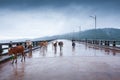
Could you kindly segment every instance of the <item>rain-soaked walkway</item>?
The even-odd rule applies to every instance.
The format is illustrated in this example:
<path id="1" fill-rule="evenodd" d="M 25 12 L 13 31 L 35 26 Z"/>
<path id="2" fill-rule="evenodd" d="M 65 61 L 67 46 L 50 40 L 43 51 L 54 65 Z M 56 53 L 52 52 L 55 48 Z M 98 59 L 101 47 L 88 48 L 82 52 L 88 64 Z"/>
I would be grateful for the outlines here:
<path id="1" fill-rule="evenodd" d="M 52 44 L 49 44 L 47 50 L 39 49 L 36 50 L 31 53 L 27 53 L 26 60 L 25 62 L 20 62 L 20 58 L 18 59 L 18 63 L 16 64 L 11 64 L 10 61 L 7 62 L 0 65 L 0 80 L 120 80 L 120 51 L 115 50 L 111 50 L 107 48 L 100 48 L 88 45 L 76 43 L 76 45 L 75 49 L 72 49 L 71 41 L 63 40 L 64 44 L 63 48 L 61 52 L 59 51 L 59 47 L 57 47 L 57 51 L 56 54 L 53 47 L 52 49 Z"/>

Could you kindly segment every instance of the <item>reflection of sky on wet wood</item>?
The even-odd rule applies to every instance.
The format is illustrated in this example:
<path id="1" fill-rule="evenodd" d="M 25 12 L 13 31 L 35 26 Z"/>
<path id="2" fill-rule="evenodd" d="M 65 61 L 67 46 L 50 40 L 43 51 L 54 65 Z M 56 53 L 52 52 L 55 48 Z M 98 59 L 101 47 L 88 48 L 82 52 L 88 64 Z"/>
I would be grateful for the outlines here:
<path id="1" fill-rule="evenodd" d="M 88 17 L 92 15 L 92 16 L 96 15 L 97 17 L 97 28 L 120 28 L 120 23 L 119 25 L 120 19 L 120 12 L 119 7 L 120 1 L 116 0 L 0 0 L 0 35 L 1 39 L 6 39 L 11 38 L 15 39 L 16 38 L 32 38 L 45 36 L 49 36 L 53 35 L 66 33 L 74 31 L 78 31 L 80 25 L 82 28 L 82 30 L 93 29 L 94 27 L 94 19 Z"/>

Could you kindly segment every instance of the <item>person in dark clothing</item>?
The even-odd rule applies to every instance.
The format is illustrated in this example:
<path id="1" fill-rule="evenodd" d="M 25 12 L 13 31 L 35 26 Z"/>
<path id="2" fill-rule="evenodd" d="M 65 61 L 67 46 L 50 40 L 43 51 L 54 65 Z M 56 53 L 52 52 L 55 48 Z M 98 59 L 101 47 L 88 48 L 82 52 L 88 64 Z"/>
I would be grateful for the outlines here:
<path id="1" fill-rule="evenodd" d="M 76 45 L 74 41 L 72 41 L 72 47 L 75 48 L 75 44 Z"/>
<path id="2" fill-rule="evenodd" d="M 60 48 L 60 52 L 61 51 L 63 46 L 63 42 L 61 40 L 58 44 Z"/>
<path id="3" fill-rule="evenodd" d="M 57 51 L 57 41 L 53 44 L 55 52 L 56 54 Z"/>

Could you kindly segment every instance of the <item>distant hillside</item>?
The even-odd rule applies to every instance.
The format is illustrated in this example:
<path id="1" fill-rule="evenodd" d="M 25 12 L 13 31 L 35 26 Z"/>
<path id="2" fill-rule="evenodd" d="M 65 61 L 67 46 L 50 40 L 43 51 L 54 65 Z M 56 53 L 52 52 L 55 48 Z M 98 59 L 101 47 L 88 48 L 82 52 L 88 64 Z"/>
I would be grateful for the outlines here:
<path id="1" fill-rule="evenodd" d="M 104 29 L 95 29 L 97 30 L 94 29 L 81 32 L 76 33 L 77 37 L 74 37 L 78 39 L 80 38 L 83 39 L 87 38 L 88 39 L 101 39 L 114 40 L 120 40 L 120 29 L 106 28 Z M 78 36 L 79 34 L 79 38 Z"/>
<path id="2" fill-rule="evenodd" d="M 86 39 L 93 39 L 108 40 L 120 40 L 120 29 L 109 28 L 106 28 L 102 29 L 95 29 L 97 30 L 93 29 L 79 32 L 69 33 L 61 35 L 50 36 L 38 38 L 32 39 L 30 40 L 34 41 L 38 41 L 47 40 L 62 39 L 67 39 L 72 40 L 73 39 L 77 40 Z M 17 42 L 22 41 L 29 40 L 31 39 L 20 39 L 16 40 L 4 40 L 0 41 L 0 43 L 11 42 L 9 41 Z"/>
<path id="3" fill-rule="evenodd" d="M 49 37 L 46 37 L 34 39 L 35 40 L 44 40 L 49 39 L 47 40 L 52 39 L 74 39 L 78 40 L 83 39 L 98 39 L 102 40 L 100 39 L 105 40 L 120 40 L 120 29 L 109 28 L 106 28 L 102 29 L 95 29 L 97 30 L 93 29 L 79 32 L 69 33 L 62 35 L 57 35 Z"/>

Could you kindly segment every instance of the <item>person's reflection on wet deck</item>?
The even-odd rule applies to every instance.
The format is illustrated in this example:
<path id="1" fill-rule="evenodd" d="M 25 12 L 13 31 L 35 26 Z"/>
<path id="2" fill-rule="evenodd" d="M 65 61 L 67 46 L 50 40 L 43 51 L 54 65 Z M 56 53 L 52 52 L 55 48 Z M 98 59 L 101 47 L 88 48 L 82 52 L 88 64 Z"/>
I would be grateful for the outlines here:
<path id="1" fill-rule="evenodd" d="M 60 54 L 60 56 L 63 56 L 63 51 L 61 49 Z"/>
<path id="2" fill-rule="evenodd" d="M 75 45 L 76 45 L 74 41 L 72 39 L 72 53 L 74 56 L 75 52 Z"/>
<path id="3" fill-rule="evenodd" d="M 54 48 L 54 52 L 56 55 L 57 51 L 57 41 L 53 44 Z"/>
<path id="4" fill-rule="evenodd" d="M 72 47 L 72 52 L 76 51 L 75 50 L 75 47 Z"/>
<path id="5" fill-rule="evenodd" d="M 57 49 L 54 50 L 54 54 L 56 57 L 57 53 Z"/>

